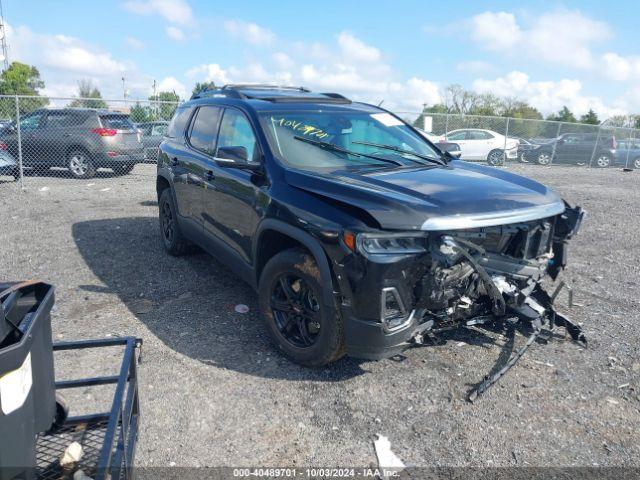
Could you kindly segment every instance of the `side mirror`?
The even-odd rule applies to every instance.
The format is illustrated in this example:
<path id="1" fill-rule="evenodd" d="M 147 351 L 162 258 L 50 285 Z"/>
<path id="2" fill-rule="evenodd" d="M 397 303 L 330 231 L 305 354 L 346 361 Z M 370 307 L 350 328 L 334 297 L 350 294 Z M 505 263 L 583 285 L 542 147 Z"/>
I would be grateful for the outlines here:
<path id="1" fill-rule="evenodd" d="M 223 167 L 245 169 L 243 170 L 257 171 L 261 169 L 261 164 L 256 162 L 249 162 L 247 149 L 243 146 L 230 146 L 226 147 L 218 147 L 215 158 L 219 165 Z"/>
<path id="2" fill-rule="evenodd" d="M 248 154 L 246 148 L 242 146 L 229 146 L 227 147 L 220 147 L 218 148 L 216 157 L 223 160 L 229 160 L 235 162 L 239 162 L 248 163 Z"/>

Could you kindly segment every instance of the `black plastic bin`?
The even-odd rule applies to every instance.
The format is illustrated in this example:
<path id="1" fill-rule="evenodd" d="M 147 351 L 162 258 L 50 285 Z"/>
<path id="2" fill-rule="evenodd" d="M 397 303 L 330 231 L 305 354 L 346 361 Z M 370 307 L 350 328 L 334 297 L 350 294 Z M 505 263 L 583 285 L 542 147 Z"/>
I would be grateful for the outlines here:
<path id="1" fill-rule="evenodd" d="M 49 429 L 54 421 L 56 412 L 55 386 L 50 313 L 54 303 L 54 287 L 45 283 L 32 281 L 13 284 L 0 284 L 0 480 L 18 478 L 30 478 L 34 475 L 36 434 Z"/>

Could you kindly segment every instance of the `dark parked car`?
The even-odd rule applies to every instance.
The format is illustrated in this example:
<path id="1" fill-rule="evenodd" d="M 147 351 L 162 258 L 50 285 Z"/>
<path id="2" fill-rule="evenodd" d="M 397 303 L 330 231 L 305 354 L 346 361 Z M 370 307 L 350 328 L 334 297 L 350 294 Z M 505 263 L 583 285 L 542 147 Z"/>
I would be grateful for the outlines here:
<path id="1" fill-rule="evenodd" d="M 538 148 L 538 144 L 543 142 L 537 142 L 533 140 L 520 137 L 516 139 L 519 141 L 517 153 L 517 157 L 521 163 L 528 163 L 531 156 L 529 152 Z"/>
<path id="2" fill-rule="evenodd" d="M 636 139 L 632 140 L 628 139 L 619 141 L 617 147 L 614 162 L 615 166 L 620 166 L 637 169 L 640 169 L 640 139 Z"/>
<path id="3" fill-rule="evenodd" d="M 20 120 L 20 130 L 22 142 L 22 159 L 24 167 L 36 170 L 47 169 L 54 167 L 67 167 L 71 175 L 78 178 L 89 178 L 95 175 L 96 169 L 102 167 L 111 168 L 116 174 L 125 174 L 130 172 L 136 164 L 144 159 L 143 146 L 137 130 L 126 114 L 97 109 L 79 108 L 67 108 L 65 109 L 40 109 L 22 116 Z M 14 158 L 18 158 L 18 129 L 14 122 L 0 129 L 0 139 Z"/>
<path id="4" fill-rule="evenodd" d="M 514 318 L 533 328 L 562 320 L 539 283 L 548 274 L 554 279 L 565 265 L 567 240 L 577 231 L 583 214 L 579 208 L 570 208 L 555 193 L 539 183 L 502 170 L 458 160 L 441 151 L 400 118 L 377 106 L 353 102 L 338 94 L 318 94 L 305 89 L 250 86 L 229 86 L 199 94 L 179 106 L 160 147 L 156 181 L 161 239 L 168 254 L 186 254 L 193 242 L 226 263 L 258 292 L 260 313 L 275 345 L 290 358 L 304 365 L 324 365 L 346 354 L 367 358 L 391 357 L 428 335 L 456 325 L 467 325 Z"/>
<path id="5" fill-rule="evenodd" d="M 142 142 L 144 146 L 145 160 L 150 163 L 156 163 L 158 156 L 158 148 L 166 132 L 169 122 L 165 121 L 154 121 L 152 122 L 145 122 L 136 124 L 136 127 L 142 132 Z"/>
<path id="6" fill-rule="evenodd" d="M 599 135 L 595 133 L 567 133 L 561 135 L 556 139 L 535 146 L 524 155 L 529 162 L 534 162 L 540 165 L 559 164 L 590 164 L 593 157 L 593 166 L 604 168 L 612 164 L 616 155 L 616 140 L 614 136 L 608 135 Z"/>

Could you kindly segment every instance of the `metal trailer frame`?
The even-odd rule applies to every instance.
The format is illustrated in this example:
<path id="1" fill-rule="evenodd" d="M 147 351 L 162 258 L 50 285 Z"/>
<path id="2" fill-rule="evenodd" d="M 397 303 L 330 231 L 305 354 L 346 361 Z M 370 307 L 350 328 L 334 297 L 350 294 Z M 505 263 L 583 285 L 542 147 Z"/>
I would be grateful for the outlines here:
<path id="1" fill-rule="evenodd" d="M 38 436 L 36 451 L 36 477 L 42 479 L 58 479 L 73 476 L 73 470 L 67 471 L 58 463 L 65 447 L 72 441 L 79 441 L 85 451 L 83 457 L 73 469 L 82 469 L 87 475 L 96 480 L 113 479 L 134 479 L 133 465 L 138 434 L 140 413 L 138 391 L 137 365 L 140 360 L 141 339 L 132 337 L 62 342 L 53 343 L 53 352 L 119 346 L 124 346 L 124 351 L 118 375 L 94 377 L 71 380 L 55 381 L 56 391 L 73 388 L 103 385 L 116 385 L 110 411 L 106 412 L 68 417 L 62 425 Z"/>

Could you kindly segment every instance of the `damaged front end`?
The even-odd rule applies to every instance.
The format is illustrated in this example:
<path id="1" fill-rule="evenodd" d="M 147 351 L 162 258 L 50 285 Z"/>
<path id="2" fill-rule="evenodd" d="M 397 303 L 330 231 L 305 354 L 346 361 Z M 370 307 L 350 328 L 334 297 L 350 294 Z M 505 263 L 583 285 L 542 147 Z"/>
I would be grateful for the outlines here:
<path id="1" fill-rule="evenodd" d="M 385 279 L 381 302 L 381 320 L 389 333 L 406 327 L 411 330 L 409 343 L 419 345 L 443 331 L 454 328 L 488 324 L 502 326 L 511 334 L 517 329 L 528 334 L 526 344 L 499 370 L 474 388 L 468 398 L 472 400 L 498 380 L 518 359 L 543 331 L 550 331 L 556 326 L 564 327 L 573 340 L 586 346 L 586 339 L 580 328 L 555 310 L 553 303 L 556 294 L 550 295 L 542 288 L 542 281 L 548 276 L 555 280 L 567 261 L 566 243 L 579 229 L 584 213 L 580 207 L 572 208 L 566 204 L 564 212 L 550 217 L 503 225 L 464 229 L 438 230 L 403 238 L 391 237 L 385 241 L 379 236 L 359 235 L 358 248 L 375 263 L 387 265 L 386 272 L 396 276 L 396 280 Z M 414 253 L 413 260 L 407 263 L 398 260 L 400 254 Z M 383 261 L 385 251 L 389 256 Z"/>

